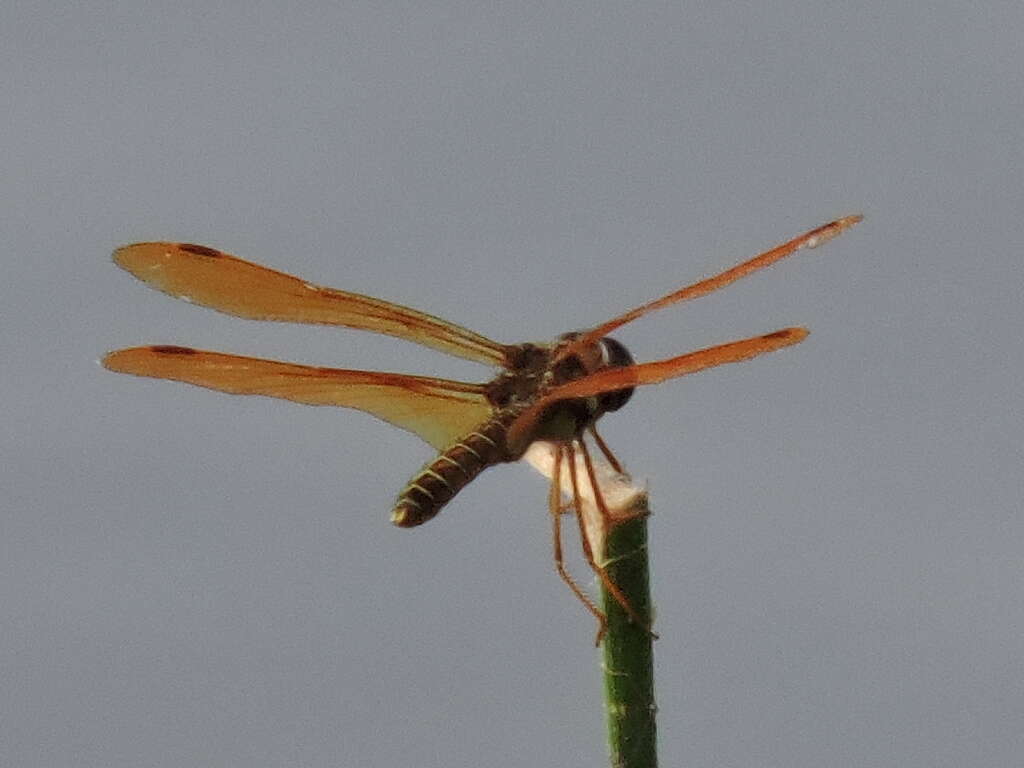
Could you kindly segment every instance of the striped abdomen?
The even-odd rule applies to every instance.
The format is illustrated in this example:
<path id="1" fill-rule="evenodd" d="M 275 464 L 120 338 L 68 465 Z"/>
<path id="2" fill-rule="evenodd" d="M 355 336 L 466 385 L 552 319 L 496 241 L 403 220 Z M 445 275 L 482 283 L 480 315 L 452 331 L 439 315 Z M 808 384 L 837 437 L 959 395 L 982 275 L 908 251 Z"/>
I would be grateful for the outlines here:
<path id="1" fill-rule="evenodd" d="M 487 422 L 446 449 L 433 461 L 424 467 L 409 483 L 399 495 L 391 516 L 392 523 L 401 527 L 412 527 L 422 524 L 436 515 L 446 503 L 482 471 L 492 465 L 508 460 L 505 439 L 508 419 L 495 419 Z"/>

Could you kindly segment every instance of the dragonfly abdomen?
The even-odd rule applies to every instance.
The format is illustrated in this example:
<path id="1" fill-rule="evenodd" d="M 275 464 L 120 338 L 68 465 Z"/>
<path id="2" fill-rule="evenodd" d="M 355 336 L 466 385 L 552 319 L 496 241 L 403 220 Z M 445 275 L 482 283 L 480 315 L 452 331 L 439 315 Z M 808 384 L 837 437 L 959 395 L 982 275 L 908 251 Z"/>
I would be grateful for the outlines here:
<path id="1" fill-rule="evenodd" d="M 505 443 L 507 425 L 498 419 L 493 419 L 465 436 L 442 452 L 413 478 L 399 495 L 391 515 L 391 522 L 400 527 L 415 527 L 434 517 L 446 503 L 481 472 L 489 466 L 509 460 Z"/>

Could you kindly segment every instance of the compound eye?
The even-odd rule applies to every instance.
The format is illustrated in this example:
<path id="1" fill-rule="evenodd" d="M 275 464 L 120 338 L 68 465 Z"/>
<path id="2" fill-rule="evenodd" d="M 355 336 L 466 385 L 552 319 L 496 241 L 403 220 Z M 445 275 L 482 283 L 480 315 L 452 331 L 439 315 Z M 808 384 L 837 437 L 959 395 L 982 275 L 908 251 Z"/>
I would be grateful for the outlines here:
<path id="1" fill-rule="evenodd" d="M 634 364 L 634 360 L 624 345 L 612 338 L 605 337 L 599 340 L 602 349 L 602 353 L 607 367 L 621 367 Z"/>
<path id="2" fill-rule="evenodd" d="M 602 353 L 606 367 L 622 367 L 631 365 L 635 362 L 627 349 L 619 341 L 605 336 L 600 342 Z M 633 387 L 601 394 L 599 398 L 599 409 L 603 412 L 609 412 L 618 410 L 627 403 L 633 393 Z"/>

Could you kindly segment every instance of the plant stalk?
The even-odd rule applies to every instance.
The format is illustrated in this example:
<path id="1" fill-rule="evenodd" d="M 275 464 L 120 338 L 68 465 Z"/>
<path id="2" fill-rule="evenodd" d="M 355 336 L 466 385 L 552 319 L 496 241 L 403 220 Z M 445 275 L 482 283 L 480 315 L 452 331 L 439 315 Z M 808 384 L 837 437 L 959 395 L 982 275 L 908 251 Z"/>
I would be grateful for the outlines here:
<path id="1" fill-rule="evenodd" d="M 653 768 L 657 765 L 656 748 L 656 711 L 653 675 L 653 637 L 650 630 L 653 615 L 649 586 L 649 561 L 647 543 L 647 511 L 645 498 L 641 513 L 616 524 L 607 532 L 605 542 L 605 566 L 611 579 L 620 589 L 646 626 L 636 624 L 612 595 L 605 590 L 601 591 L 602 607 L 607 617 L 607 631 L 603 643 L 605 703 L 611 764 L 614 768 Z"/>

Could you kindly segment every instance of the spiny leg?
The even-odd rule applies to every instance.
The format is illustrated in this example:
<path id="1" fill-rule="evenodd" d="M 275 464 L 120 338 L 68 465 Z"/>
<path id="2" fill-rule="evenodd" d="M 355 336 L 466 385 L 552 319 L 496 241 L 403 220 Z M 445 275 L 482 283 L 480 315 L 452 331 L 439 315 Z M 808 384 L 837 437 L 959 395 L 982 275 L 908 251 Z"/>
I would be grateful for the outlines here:
<path id="1" fill-rule="evenodd" d="M 597 431 L 595 425 L 590 425 L 589 430 L 597 445 L 614 470 L 619 474 L 623 474 L 623 467 L 602 438 Z"/>
<path id="2" fill-rule="evenodd" d="M 606 590 L 625 611 L 633 623 L 644 628 L 653 638 L 657 637 L 648 624 L 634 609 L 626 597 L 608 574 L 605 568 L 597 563 L 588 534 L 582 511 L 582 503 L 579 491 L 579 482 L 576 469 L 574 449 L 571 445 L 568 449 L 570 476 L 573 492 L 573 496 L 580 533 L 581 542 L 584 556 L 588 564 L 598 577 Z M 595 499 L 606 526 L 610 516 L 596 481 L 585 444 L 579 439 L 579 444 L 583 453 L 588 472 L 588 477 Z M 605 628 L 601 625 L 596 643 L 599 644 Z"/>
<path id="3" fill-rule="evenodd" d="M 567 585 L 580 602 L 592 613 L 598 622 L 598 631 L 595 645 L 599 645 L 606 629 L 607 620 L 604 614 L 581 588 L 565 568 L 561 540 L 561 516 L 563 512 L 563 506 L 561 500 L 561 467 L 565 454 L 562 444 L 556 444 L 553 472 L 549 495 L 549 509 L 551 514 L 554 557 L 556 569 L 563 582 Z M 569 452 L 570 467 L 574 459 L 570 450 Z"/>
<path id="4" fill-rule="evenodd" d="M 569 476 L 572 481 L 572 497 L 578 500 L 577 510 L 580 521 L 580 537 L 583 541 L 583 552 L 590 566 L 598 576 L 607 591 L 623 608 L 634 624 L 645 629 L 650 636 L 656 640 L 657 636 L 635 609 L 621 589 L 612 581 L 603 565 L 599 565 L 594 557 L 594 551 L 587 536 L 587 528 L 579 511 L 580 488 L 574 461 L 569 466 Z M 594 494 L 594 501 L 601 513 L 602 523 L 607 531 L 612 525 L 611 514 L 601 492 L 586 443 L 580 438 L 580 449 L 583 454 L 583 461 L 587 469 L 587 479 Z"/>
<path id="5" fill-rule="evenodd" d="M 632 518 L 635 514 L 619 514 L 616 519 L 609 510 L 599 487 L 595 470 L 589 451 L 583 439 L 578 440 L 584 460 L 589 482 L 593 490 L 596 504 L 600 513 L 606 530 L 610 529 L 615 524 Z M 608 450 L 606 457 L 615 462 L 615 457 L 610 455 Z M 607 446 L 602 446 L 603 450 L 607 450 Z"/>
<path id="6" fill-rule="evenodd" d="M 581 438 L 578 442 L 581 450 L 589 483 L 592 489 L 596 505 L 600 513 L 605 531 L 610 530 L 614 522 L 597 482 L 596 475 L 591 457 L 584 441 Z"/>

